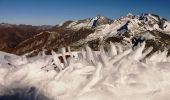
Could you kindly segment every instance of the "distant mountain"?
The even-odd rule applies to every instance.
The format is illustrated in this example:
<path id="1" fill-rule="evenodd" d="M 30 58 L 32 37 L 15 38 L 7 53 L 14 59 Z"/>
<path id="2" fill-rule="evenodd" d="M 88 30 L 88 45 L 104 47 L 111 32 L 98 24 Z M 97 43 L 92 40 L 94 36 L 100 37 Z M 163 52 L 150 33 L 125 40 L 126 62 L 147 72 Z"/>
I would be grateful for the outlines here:
<path id="1" fill-rule="evenodd" d="M 46 26 L 48 25 L 43 26 L 39 26 L 25 25 L 21 24 L 23 25 L 19 25 L 4 23 L 0 23 L 0 46 L 1 44 L 0 50 L 5 50 L 9 48 L 13 48 L 20 43 L 25 40 L 37 34 L 38 34 L 43 31 L 50 28 L 52 26 Z"/>
<path id="2" fill-rule="evenodd" d="M 115 42 L 120 44 L 126 48 L 127 47 L 133 47 L 134 43 L 133 45 L 132 41 L 135 37 L 137 39 L 141 37 L 145 39 L 147 44 L 145 45 L 148 47 L 152 46 L 154 48 L 153 51 L 168 49 L 170 52 L 170 22 L 167 20 L 157 15 L 153 14 L 142 14 L 137 16 L 135 15 L 129 14 L 126 16 L 122 16 L 119 18 L 115 20 L 114 20 L 109 24 L 99 25 L 99 26 L 95 28 L 95 32 L 94 33 L 89 35 L 86 39 L 82 39 L 79 41 L 70 45 L 73 47 L 80 47 L 85 44 L 89 44 L 94 50 L 98 50 L 99 49 L 99 45 L 104 45 L 106 48 L 110 42 Z"/>
<path id="3" fill-rule="evenodd" d="M 167 20 L 157 15 L 153 14 L 147 14 L 146 13 L 139 15 L 135 15 L 129 14 L 125 16 L 122 16 L 116 20 L 112 20 L 106 17 L 102 16 L 97 16 L 97 21 L 96 26 L 98 27 L 92 28 L 95 18 L 89 18 L 81 20 L 73 21 L 67 21 L 62 24 L 54 26 L 44 26 L 18 25 L 13 25 L 2 23 L 0 26 L 0 33 L 1 37 L 0 42 L 1 46 L 0 50 L 20 55 L 26 54 L 30 56 L 36 54 L 43 49 L 52 50 L 52 49 L 57 51 L 59 48 L 64 47 L 71 46 L 71 50 L 80 50 L 84 45 L 88 44 L 93 50 L 98 50 L 100 45 L 102 45 L 107 48 L 109 43 L 112 42 L 121 44 L 123 47 L 127 48 L 135 46 L 135 42 L 134 41 L 138 42 L 142 37 L 146 42 L 146 46 L 148 47 L 152 46 L 154 48 L 153 51 L 168 49 L 170 52 L 170 22 Z"/>

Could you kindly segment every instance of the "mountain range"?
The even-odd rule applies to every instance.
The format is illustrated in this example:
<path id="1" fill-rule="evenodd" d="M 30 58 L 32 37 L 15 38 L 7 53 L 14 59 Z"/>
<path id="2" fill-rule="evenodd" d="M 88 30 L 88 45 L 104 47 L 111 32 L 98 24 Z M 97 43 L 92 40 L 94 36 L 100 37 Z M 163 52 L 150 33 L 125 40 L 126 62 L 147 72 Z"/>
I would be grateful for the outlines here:
<path id="1" fill-rule="evenodd" d="M 60 51 L 60 48 L 70 46 L 72 51 L 81 50 L 85 45 L 89 45 L 93 50 L 99 50 L 101 45 L 107 49 L 109 43 L 111 42 L 116 43 L 121 45 L 125 48 L 134 47 L 133 39 L 145 38 L 144 39 L 146 43 L 146 47 L 153 47 L 153 52 L 158 51 L 158 50 L 162 51 L 166 49 L 170 51 L 170 22 L 166 19 L 154 14 L 144 13 L 140 15 L 133 15 L 129 13 L 128 15 L 119 17 L 118 19 L 110 19 L 104 16 L 98 16 L 96 27 L 92 27 L 94 18 L 89 18 L 81 20 L 74 21 L 70 20 L 58 25 L 52 26 L 45 25 L 41 26 L 23 25 L 19 25 L 4 23 L 0 23 L 0 46 L 1 44 L 0 50 L 6 52 L 15 54 L 20 55 L 34 56 L 39 52 L 45 49 L 48 51 L 54 50 L 56 51 Z"/>

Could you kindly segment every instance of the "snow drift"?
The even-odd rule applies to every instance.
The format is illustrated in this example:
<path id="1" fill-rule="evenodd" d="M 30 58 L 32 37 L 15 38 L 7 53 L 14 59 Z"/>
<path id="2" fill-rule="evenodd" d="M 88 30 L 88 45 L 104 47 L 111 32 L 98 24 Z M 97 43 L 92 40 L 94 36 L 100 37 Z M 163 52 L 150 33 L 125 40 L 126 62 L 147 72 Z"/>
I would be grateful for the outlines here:
<path id="1" fill-rule="evenodd" d="M 166 100 L 170 99 L 170 57 L 167 57 L 167 51 L 162 52 L 158 51 L 151 55 L 147 55 L 152 51 L 153 48 L 145 49 L 145 42 L 135 50 L 129 49 L 123 50 L 120 45 L 115 45 L 112 43 L 110 43 L 110 49 L 106 51 L 101 45 L 100 49 L 101 50 L 97 52 L 92 50 L 87 46 L 82 51 L 75 53 L 69 52 L 70 58 L 66 60 L 64 48 L 62 54 L 58 54 L 52 51 L 52 55 L 46 55 L 42 53 L 35 57 L 29 58 L 22 56 L 17 56 L 8 54 L 1 52 L 0 67 L 0 99 L 7 100 Z M 64 63 L 60 63 L 59 56 L 63 56 Z"/>

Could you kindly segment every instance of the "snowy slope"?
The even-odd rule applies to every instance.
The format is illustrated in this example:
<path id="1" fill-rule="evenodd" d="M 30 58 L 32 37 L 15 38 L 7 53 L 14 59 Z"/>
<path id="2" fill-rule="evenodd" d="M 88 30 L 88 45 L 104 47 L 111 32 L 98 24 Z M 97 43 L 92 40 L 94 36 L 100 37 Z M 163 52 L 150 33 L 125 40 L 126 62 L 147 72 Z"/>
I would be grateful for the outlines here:
<path id="1" fill-rule="evenodd" d="M 77 30 L 83 28 L 92 27 L 93 23 L 94 20 L 98 20 L 97 23 L 97 25 L 100 25 L 98 26 L 110 23 L 112 20 L 107 18 L 108 17 L 102 16 L 97 16 L 93 18 L 89 18 L 87 19 L 74 21 L 67 25 L 66 28 L 69 28 Z"/>
<path id="2" fill-rule="evenodd" d="M 18 57 L 17 55 L 7 53 L 0 51 L 0 61 L 1 63 L 5 61 L 5 59 L 14 59 Z"/>
<path id="3" fill-rule="evenodd" d="M 147 54 L 151 52 L 152 48 L 150 48 L 144 51 L 145 43 L 144 43 L 134 51 L 132 49 L 128 49 L 124 51 L 121 49 L 116 49 L 118 45 L 110 44 L 110 51 L 106 51 L 101 47 L 100 51 L 97 53 L 93 51 L 86 45 L 86 49 L 79 52 L 70 53 L 71 57 L 70 59 L 66 59 L 64 55 L 66 55 L 65 51 L 61 54 L 65 60 L 64 64 L 58 59 L 59 55 L 52 51 L 52 55 L 40 55 L 24 60 L 20 56 L 17 60 L 23 63 L 18 64 L 11 62 L 13 61 L 2 60 L 8 61 L 5 63 L 1 63 L 0 70 L 0 99 L 3 100 L 67 100 L 168 100 L 170 93 L 170 67 L 170 57 L 167 57 L 167 51 L 161 52 L 157 52 L 150 56 L 146 57 Z M 75 58 L 73 56 L 75 55 L 79 55 Z M 10 65 L 6 64 L 10 63 Z"/>
<path id="4" fill-rule="evenodd" d="M 97 27 L 95 32 L 87 37 L 87 41 L 91 39 L 88 38 L 93 38 L 93 39 L 97 38 L 101 38 L 101 37 L 106 39 L 106 38 L 114 36 L 118 34 L 121 29 L 122 28 L 123 31 L 124 29 L 122 27 L 125 26 L 128 21 L 129 23 L 127 25 L 127 29 L 129 32 L 129 34 L 133 36 L 149 30 L 149 31 L 156 30 L 169 34 L 170 28 L 169 30 L 170 26 L 170 23 L 167 21 L 158 17 L 158 18 L 150 14 L 144 14 L 143 16 L 143 14 L 139 16 L 133 15 L 129 15 L 118 18 L 120 19 L 115 20 L 110 24 L 100 25 Z M 162 26 L 157 24 L 160 24 L 162 21 Z M 163 29 L 159 28 L 162 27 L 163 27 Z"/>

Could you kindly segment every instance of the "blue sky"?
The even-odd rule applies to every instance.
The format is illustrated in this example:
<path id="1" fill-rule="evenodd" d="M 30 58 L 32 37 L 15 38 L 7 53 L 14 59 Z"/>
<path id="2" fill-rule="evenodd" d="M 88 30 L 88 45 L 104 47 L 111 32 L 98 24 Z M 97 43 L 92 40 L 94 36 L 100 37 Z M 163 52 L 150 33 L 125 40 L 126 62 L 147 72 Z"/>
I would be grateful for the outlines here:
<path id="1" fill-rule="evenodd" d="M 128 14 L 130 12 L 133 14 L 140 14 L 145 12 L 148 13 L 154 13 L 159 15 L 165 18 L 170 19 L 170 0 L 0 0 L 0 22 L 4 22 L 16 24 L 24 24 L 41 25 L 46 24 L 51 25 L 55 25 L 59 23 L 62 23 L 63 21 L 71 19 L 71 20 L 82 19 L 96 16 L 97 15 L 103 15 L 108 17 L 114 19 L 118 18 L 119 16 Z"/>

